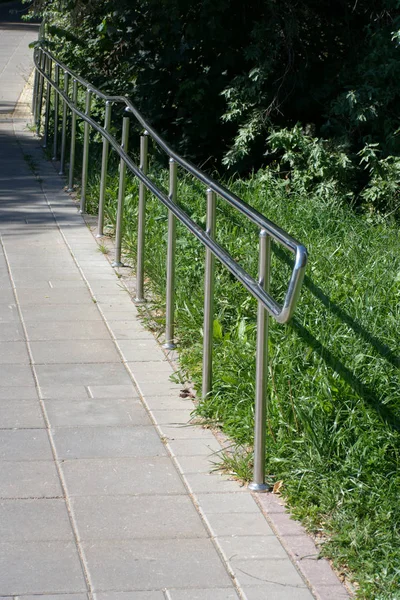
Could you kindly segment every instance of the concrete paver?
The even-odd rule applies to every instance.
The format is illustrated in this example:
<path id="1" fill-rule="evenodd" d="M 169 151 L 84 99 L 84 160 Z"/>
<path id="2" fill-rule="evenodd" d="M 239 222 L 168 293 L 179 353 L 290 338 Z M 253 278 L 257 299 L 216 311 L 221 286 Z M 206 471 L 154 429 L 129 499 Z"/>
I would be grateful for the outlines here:
<path id="1" fill-rule="evenodd" d="M 0 6 L 0 282 L 0 508 L 0 596 L 56 600 L 261 600 L 309 600 L 313 597 L 305 580 L 317 580 L 327 599 L 347 596 L 325 561 L 309 560 L 308 575 L 297 571 L 304 546 L 297 544 L 295 553 L 285 549 L 249 491 L 225 475 L 209 473 L 223 448 L 211 431 L 191 426 L 192 402 L 178 397 L 183 385 L 170 380 L 173 370 L 157 342 L 139 323 L 136 309 L 105 256 L 99 253 L 94 238 L 73 203 L 63 192 L 63 182 L 43 157 L 38 142 L 26 128 L 28 96 L 23 95 L 12 118 L 12 113 L 31 67 L 31 56 L 26 44 L 37 35 L 32 26 L 22 27 L 2 23 Z M 269 503 L 264 512 L 278 515 L 285 529 L 284 512 Z M 33 159 L 41 181 L 29 169 Z"/>

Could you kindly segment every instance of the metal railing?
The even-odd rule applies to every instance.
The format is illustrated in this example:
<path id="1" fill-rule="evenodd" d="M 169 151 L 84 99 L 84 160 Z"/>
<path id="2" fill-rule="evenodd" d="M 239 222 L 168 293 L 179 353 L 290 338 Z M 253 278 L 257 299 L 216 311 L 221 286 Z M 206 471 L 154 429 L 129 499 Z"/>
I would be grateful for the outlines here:
<path id="1" fill-rule="evenodd" d="M 268 487 L 265 482 L 266 393 L 268 361 L 268 315 L 280 323 L 287 323 L 293 314 L 302 284 L 307 258 L 306 248 L 271 221 L 172 150 L 143 117 L 127 97 L 105 95 L 62 63 L 40 42 L 34 50 L 35 73 L 32 108 L 38 134 L 41 129 L 41 121 L 44 115 L 44 146 L 48 146 L 50 110 L 54 115 L 53 159 L 57 159 L 60 153 L 60 174 L 65 175 L 67 136 L 70 141 L 70 152 L 68 178 L 68 190 L 74 189 L 76 122 L 79 117 L 84 123 L 84 132 L 81 187 L 80 212 L 85 213 L 89 149 L 90 127 L 100 134 L 103 140 L 98 217 L 98 237 L 103 236 L 106 181 L 110 146 L 120 158 L 119 188 L 116 227 L 116 255 L 113 266 L 121 266 L 121 256 L 126 168 L 139 179 L 137 255 L 136 275 L 137 281 L 135 303 L 144 302 L 144 271 L 146 192 L 150 191 L 168 210 L 167 276 L 166 289 L 166 337 L 164 348 L 175 349 L 174 330 L 174 311 L 176 223 L 177 218 L 206 248 L 205 266 L 202 397 L 206 397 L 211 392 L 212 382 L 213 310 L 215 257 L 221 262 L 258 302 L 257 321 L 254 471 L 250 488 L 255 491 L 265 491 Z M 259 228 L 259 265 L 257 282 L 216 240 L 216 197 L 223 199 Z M 206 230 L 202 229 L 177 203 L 177 169 L 178 165 L 207 187 Z M 279 304 L 269 293 L 271 240 L 283 246 L 294 254 L 295 258 L 283 303 Z M 165 195 L 147 175 L 149 136 L 169 158 L 169 194 Z M 136 165 L 128 154 L 130 116 L 134 117 L 143 129 L 140 139 L 140 166 Z M 121 143 L 110 133 L 111 111 L 114 104 L 125 105 Z M 104 126 L 99 125 L 91 116 L 92 96 L 104 102 Z M 85 91 L 86 99 L 84 112 L 78 105 L 78 87 Z M 59 105 L 60 101 L 62 106 L 61 145 L 59 149 Z M 68 134 L 68 111 L 71 111 L 70 129 Z M 63 87 L 59 86 L 62 73 Z"/>

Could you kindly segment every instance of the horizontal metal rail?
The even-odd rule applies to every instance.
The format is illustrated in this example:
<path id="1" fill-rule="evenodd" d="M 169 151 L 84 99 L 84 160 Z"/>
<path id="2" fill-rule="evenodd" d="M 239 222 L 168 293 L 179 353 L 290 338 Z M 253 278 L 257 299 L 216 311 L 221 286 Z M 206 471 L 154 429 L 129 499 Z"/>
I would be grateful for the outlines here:
<path id="1" fill-rule="evenodd" d="M 33 110 L 38 130 L 40 134 L 43 101 L 45 105 L 44 140 L 47 145 L 50 113 L 51 89 L 54 96 L 54 135 L 53 146 L 56 159 L 58 145 L 59 99 L 62 105 L 62 116 L 60 174 L 64 174 L 67 138 L 67 109 L 71 111 L 69 189 L 73 189 L 75 150 L 76 118 L 80 118 L 85 124 L 82 171 L 81 212 L 85 212 L 85 205 L 89 144 L 89 126 L 99 133 L 103 140 L 103 153 L 101 175 L 98 235 L 103 235 L 105 182 L 107 174 L 108 155 L 110 146 L 120 158 L 120 182 L 117 213 L 115 266 L 121 266 L 122 225 L 126 168 L 139 179 L 139 212 L 137 288 L 136 301 L 143 302 L 143 271 L 144 267 L 146 190 L 152 193 L 169 210 L 167 276 L 166 349 L 174 348 L 174 291 L 176 218 L 206 247 L 203 382 L 202 397 L 210 394 L 212 377 L 212 346 L 214 257 L 219 260 L 258 302 L 256 399 L 255 452 L 254 482 L 250 486 L 258 492 L 266 489 L 264 472 L 265 458 L 265 435 L 268 313 L 279 323 L 287 323 L 293 314 L 300 292 L 307 260 L 307 252 L 304 246 L 282 229 L 174 151 L 156 132 L 127 97 L 106 95 L 69 69 L 40 43 L 34 51 L 35 77 L 33 99 Z M 259 277 L 256 281 L 215 239 L 215 203 L 217 195 L 259 228 Z M 207 222 L 205 231 L 177 204 L 177 164 L 207 187 Z M 294 254 L 294 264 L 282 305 L 269 294 L 270 245 L 272 239 Z M 147 176 L 147 141 L 150 137 L 169 158 L 170 170 L 170 188 L 168 196 Z M 140 146 L 140 166 L 136 165 L 127 152 L 130 116 L 134 116 L 143 129 Z M 116 103 L 125 105 L 125 116 L 123 120 L 123 139 L 121 144 L 110 132 L 111 106 Z M 105 121 L 102 127 L 90 114 L 93 95 L 105 102 Z M 79 83 L 86 91 L 86 105 L 84 111 L 79 108 L 77 89 Z M 63 88 L 60 84 L 60 72 L 62 76 Z"/>

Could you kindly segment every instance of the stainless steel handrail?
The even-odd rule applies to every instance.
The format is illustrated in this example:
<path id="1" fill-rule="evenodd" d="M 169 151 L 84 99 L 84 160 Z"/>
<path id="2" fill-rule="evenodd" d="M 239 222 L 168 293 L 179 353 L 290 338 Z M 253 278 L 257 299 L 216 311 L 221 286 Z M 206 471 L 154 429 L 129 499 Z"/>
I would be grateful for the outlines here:
<path id="1" fill-rule="evenodd" d="M 213 295 L 215 257 L 235 276 L 258 302 L 257 331 L 254 477 L 250 487 L 257 492 L 267 489 L 265 482 L 265 439 L 268 317 L 268 313 L 279 323 L 287 323 L 293 314 L 300 292 L 307 260 L 307 252 L 304 246 L 282 229 L 174 151 L 156 132 L 127 97 L 106 95 L 79 76 L 58 60 L 43 44 L 39 42 L 34 51 L 35 77 L 33 100 L 33 111 L 38 132 L 40 133 L 43 99 L 45 103 L 44 141 L 47 145 L 52 89 L 54 96 L 54 120 L 58 127 L 58 105 L 61 98 L 62 106 L 61 156 L 60 174 L 64 174 L 67 137 L 67 108 L 72 112 L 69 181 L 69 189 L 73 189 L 75 150 L 76 116 L 82 119 L 85 125 L 82 172 L 81 212 L 85 212 L 85 202 L 89 146 L 89 126 L 102 135 L 103 151 L 98 222 L 98 236 L 103 235 L 105 185 L 109 147 L 113 148 L 121 160 L 116 232 L 116 259 L 113 266 L 121 266 L 122 225 L 126 167 L 139 179 L 139 206 L 137 284 L 136 302 L 144 301 L 143 291 L 145 230 L 145 192 L 150 190 L 169 210 L 167 277 L 166 349 L 174 348 L 174 291 L 176 218 L 206 247 L 203 374 L 202 397 L 210 393 L 212 378 Z M 220 197 L 260 228 L 259 245 L 259 274 L 257 282 L 215 239 L 215 206 L 216 196 Z M 177 204 L 177 164 L 207 187 L 207 224 L 205 231 Z M 282 306 L 269 293 L 270 250 L 272 239 L 293 253 L 296 257 Z M 168 155 L 170 168 L 170 188 L 167 196 L 147 175 L 147 141 L 149 137 Z M 130 116 L 134 116 L 144 130 L 140 145 L 140 167 L 136 165 L 127 152 Z M 110 132 L 111 106 L 115 103 L 125 104 L 125 115 L 123 119 L 123 137 L 121 145 Z M 90 116 L 91 102 L 93 95 L 105 102 L 105 120 L 104 127 L 100 125 Z M 85 112 L 79 108 L 77 102 L 77 87 L 79 83 L 86 91 Z M 55 129 L 53 142 L 55 158 L 58 146 L 58 129 Z M 63 71 L 63 90 L 60 86 L 60 72 Z M 72 80 L 72 98 L 70 92 Z"/>

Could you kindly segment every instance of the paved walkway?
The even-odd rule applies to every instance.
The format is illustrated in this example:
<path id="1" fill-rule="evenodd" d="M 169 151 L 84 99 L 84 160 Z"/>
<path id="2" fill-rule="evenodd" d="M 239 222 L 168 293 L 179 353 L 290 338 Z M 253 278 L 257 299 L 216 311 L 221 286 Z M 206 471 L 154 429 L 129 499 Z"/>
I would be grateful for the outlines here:
<path id="1" fill-rule="evenodd" d="M 22 96 L 17 112 L 9 116 L 30 69 L 26 44 L 34 34 L 31 29 L 5 28 L 0 24 L 0 55 L 5 66 L 0 77 L 0 216 L 0 596 L 44 597 L 62 600 L 228 600 L 310 600 L 314 597 L 338 599 L 348 597 L 327 562 L 316 560 L 317 550 L 298 525 L 289 519 L 279 501 L 271 495 L 260 496 L 261 507 L 247 489 L 221 475 L 210 474 L 211 461 L 222 447 L 210 431 L 188 425 L 192 403 L 179 397 L 180 387 L 169 380 L 172 368 L 155 339 L 139 324 L 134 305 L 69 197 L 62 190 L 62 183 L 51 163 L 45 162 L 37 139 L 27 129 L 26 97 Z M 282 535 L 286 551 L 272 529 Z"/>

